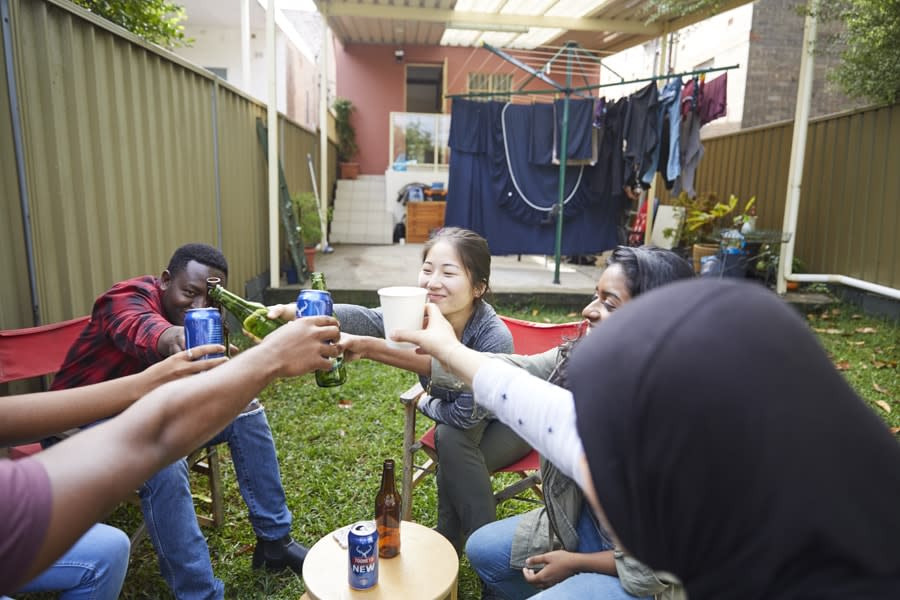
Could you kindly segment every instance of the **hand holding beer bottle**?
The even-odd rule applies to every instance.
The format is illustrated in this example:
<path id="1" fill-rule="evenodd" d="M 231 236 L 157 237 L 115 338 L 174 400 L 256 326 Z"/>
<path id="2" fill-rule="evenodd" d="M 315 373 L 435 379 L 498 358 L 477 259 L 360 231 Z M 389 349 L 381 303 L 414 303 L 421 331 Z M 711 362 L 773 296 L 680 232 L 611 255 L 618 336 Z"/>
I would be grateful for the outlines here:
<path id="1" fill-rule="evenodd" d="M 296 313 L 297 317 L 320 315 L 333 316 L 333 302 L 330 294 L 326 288 L 324 273 L 314 271 L 311 275 L 311 290 L 301 290 L 296 305 Z M 342 385 L 346 380 L 346 372 L 343 362 L 343 356 L 339 355 L 334 360 L 334 364 L 331 370 L 326 371 L 320 370 L 316 371 L 315 377 L 318 387 L 332 387 Z"/>
<path id="2" fill-rule="evenodd" d="M 378 553 L 381 558 L 391 558 L 397 556 L 400 552 L 401 498 L 395 487 L 395 464 L 392 459 L 384 460 L 381 485 L 376 497 L 375 505 L 376 525 L 378 532 Z"/>
<path id="3" fill-rule="evenodd" d="M 223 307 L 238 319 L 242 324 L 243 329 L 260 340 L 287 322 L 281 319 L 267 317 L 268 308 L 260 303 L 248 301 L 221 286 L 219 278 L 208 278 L 207 282 L 208 296 L 216 305 Z"/>

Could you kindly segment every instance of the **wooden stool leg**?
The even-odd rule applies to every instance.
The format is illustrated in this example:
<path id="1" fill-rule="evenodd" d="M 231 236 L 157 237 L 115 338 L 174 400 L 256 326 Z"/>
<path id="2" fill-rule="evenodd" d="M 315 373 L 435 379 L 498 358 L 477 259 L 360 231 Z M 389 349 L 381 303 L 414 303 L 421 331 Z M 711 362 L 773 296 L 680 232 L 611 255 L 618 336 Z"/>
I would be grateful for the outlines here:
<path id="1" fill-rule="evenodd" d="M 209 448 L 207 457 L 209 472 L 209 480 L 212 509 L 212 521 L 213 527 L 217 528 L 221 527 L 224 522 L 224 507 L 222 478 L 218 451 L 216 447 Z"/>

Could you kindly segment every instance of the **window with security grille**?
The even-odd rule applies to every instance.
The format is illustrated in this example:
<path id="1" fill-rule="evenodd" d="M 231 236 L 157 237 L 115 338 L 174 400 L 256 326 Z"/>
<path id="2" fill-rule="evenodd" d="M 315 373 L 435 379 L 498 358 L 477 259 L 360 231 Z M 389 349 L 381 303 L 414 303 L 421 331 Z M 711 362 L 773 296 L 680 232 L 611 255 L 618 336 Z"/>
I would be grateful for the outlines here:
<path id="1" fill-rule="evenodd" d="M 477 97 L 473 99 L 486 100 L 508 100 L 508 95 L 512 90 L 512 75 L 499 73 L 477 73 L 473 72 L 468 74 L 468 93 L 483 93 L 491 95 Z"/>

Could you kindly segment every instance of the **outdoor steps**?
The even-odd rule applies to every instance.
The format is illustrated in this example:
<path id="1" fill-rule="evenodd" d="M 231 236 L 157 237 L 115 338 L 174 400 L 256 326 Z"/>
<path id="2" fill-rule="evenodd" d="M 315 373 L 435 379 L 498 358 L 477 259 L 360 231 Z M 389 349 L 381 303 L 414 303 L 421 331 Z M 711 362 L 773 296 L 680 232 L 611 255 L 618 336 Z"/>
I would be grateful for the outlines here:
<path id="1" fill-rule="evenodd" d="M 392 243 L 394 222 L 392 216 L 385 208 L 385 176 L 363 175 L 354 180 L 339 179 L 337 185 L 329 242 L 343 244 L 367 244 L 372 245 Z"/>

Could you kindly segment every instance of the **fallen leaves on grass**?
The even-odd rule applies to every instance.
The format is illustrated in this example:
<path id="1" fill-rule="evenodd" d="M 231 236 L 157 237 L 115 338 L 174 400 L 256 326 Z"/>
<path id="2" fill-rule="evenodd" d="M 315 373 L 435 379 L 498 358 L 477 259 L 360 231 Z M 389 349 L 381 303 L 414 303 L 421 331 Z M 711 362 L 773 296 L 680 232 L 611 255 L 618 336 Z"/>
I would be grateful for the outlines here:
<path id="1" fill-rule="evenodd" d="M 873 389 L 883 394 L 888 394 L 887 390 L 882 387 L 876 383 L 873 383 Z"/>
<path id="2" fill-rule="evenodd" d="M 888 413 L 892 412 L 891 411 L 891 408 L 889 404 L 885 401 L 883 400 L 878 400 L 874 402 L 878 406 L 883 410 Z"/>
<path id="3" fill-rule="evenodd" d="M 849 361 L 845 360 L 835 362 L 835 366 L 837 370 L 842 371 L 846 371 L 851 369 L 851 365 Z"/>
<path id="4" fill-rule="evenodd" d="M 876 369 L 897 368 L 897 361 L 893 360 L 884 361 L 876 359 L 872 361 L 873 365 Z"/>
<path id="5" fill-rule="evenodd" d="M 877 329 L 872 327 L 861 327 L 863 328 L 858 328 L 854 330 L 856 333 L 863 334 L 872 334 L 877 333 Z"/>
<path id="6" fill-rule="evenodd" d="M 900 427 L 891 427 L 890 429 L 891 433 L 896 435 L 896 434 L 900 433 Z"/>
<path id="7" fill-rule="evenodd" d="M 818 333 L 826 334 L 831 335 L 843 335 L 845 334 L 844 330 L 835 328 L 815 328 L 814 326 L 813 330 Z"/>
<path id="8" fill-rule="evenodd" d="M 351 408 L 353 404 L 351 400 L 345 399 L 340 399 L 338 402 L 338 406 L 341 408 L 347 409 Z"/>
<path id="9" fill-rule="evenodd" d="M 855 341 L 851 340 L 847 340 L 849 345 L 858 346 L 864 346 L 866 342 L 862 340 Z"/>

